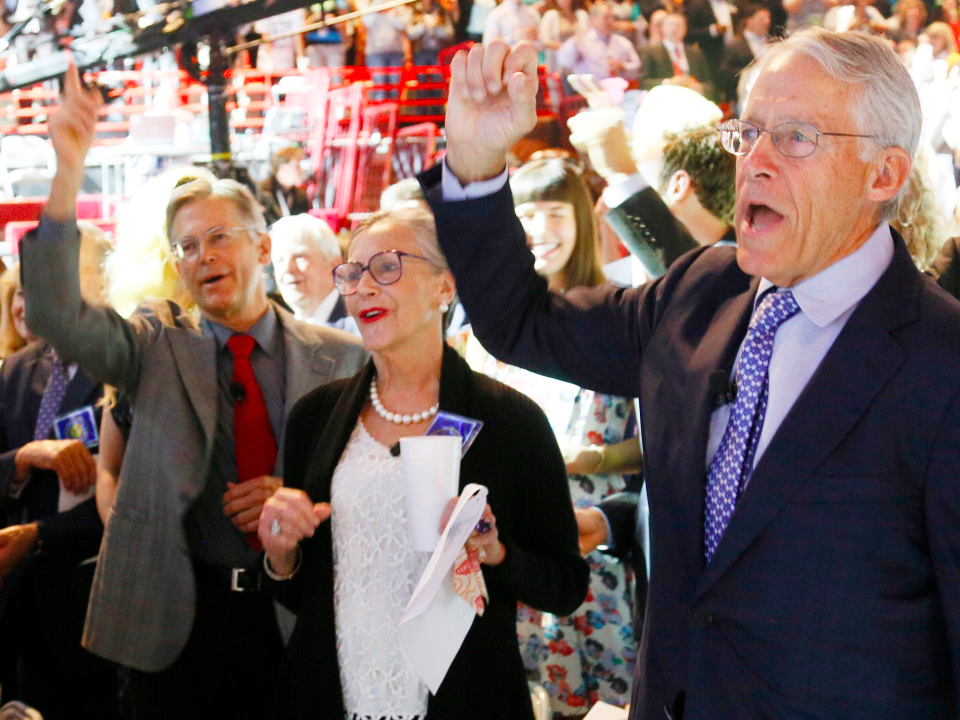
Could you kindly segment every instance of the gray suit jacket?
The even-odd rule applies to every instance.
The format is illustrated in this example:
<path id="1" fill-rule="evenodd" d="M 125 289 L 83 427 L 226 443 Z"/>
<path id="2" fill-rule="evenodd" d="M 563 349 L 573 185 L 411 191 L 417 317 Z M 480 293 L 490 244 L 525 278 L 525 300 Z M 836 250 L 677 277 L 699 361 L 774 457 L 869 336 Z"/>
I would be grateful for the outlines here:
<path id="1" fill-rule="evenodd" d="M 140 670 L 154 672 L 168 667 L 179 656 L 190 634 L 195 610 L 195 581 L 182 519 L 205 484 L 214 443 L 217 403 L 215 340 L 201 336 L 194 318 L 174 315 L 169 304 L 162 304 L 127 321 L 110 309 L 87 306 L 80 300 L 78 278 L 79 240 L 73 223 L 61 226 L 44 218 L 38 231 L 26 238 L 21 248 L 22 274 L 30 327 L 53 344 L 62 356 L 76 361 L 92 375 L 119 388 L 130 397 L 134 417 L 114 505 L 105 530 L 91 596 L 83 643 L 91 652 Z M 287 414 L 299 398 L 317 386 L 357 373 L 366 356 L 356 337 L 337 330 L 303 324 L 279 310 L 285 338 L 287 373 Z M 278 455 L 276 474 L 283 475 L 282 457 Z"/>

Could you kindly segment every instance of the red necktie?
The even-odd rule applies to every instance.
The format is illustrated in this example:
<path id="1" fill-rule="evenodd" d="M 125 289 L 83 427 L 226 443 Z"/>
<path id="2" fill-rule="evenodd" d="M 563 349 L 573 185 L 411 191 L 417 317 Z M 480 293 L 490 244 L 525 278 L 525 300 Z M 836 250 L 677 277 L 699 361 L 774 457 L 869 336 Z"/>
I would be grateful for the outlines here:
<path id="1" fill-rule="evenodd" d="M 277 454 L 277 446 L 265 401 L 249 360 L 255 341 L 249 334 L 233 334 L 226 343 L 233 357 L 233 368 L 232 383 L 242 387 L 242 393 L 236 393 L 239 397 L 234 404 L 235 453 L 238 479 L 240 483 L 265 475 L 273 475 Z M 263 547 L 254 531 L 247 534 L 247 542 L 258 551 Z"/>

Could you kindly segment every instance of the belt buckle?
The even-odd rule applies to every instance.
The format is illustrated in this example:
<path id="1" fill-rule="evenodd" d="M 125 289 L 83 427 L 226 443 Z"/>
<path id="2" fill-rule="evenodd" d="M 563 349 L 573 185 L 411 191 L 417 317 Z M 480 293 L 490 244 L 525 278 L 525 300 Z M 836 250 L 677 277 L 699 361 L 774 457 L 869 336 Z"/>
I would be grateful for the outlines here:
<path id="1" fill-rule="evenodd" d="M 261 587 L 261 579 L 259 573 L 252 572 L 246 568 L 232 568 L 230 590 L 236 592 L 240 592 L 259 591 Z M 245 581 L 251 574 L 254 579 L 253 583 L 254 587 L 249 587 L 249 581 Z"/>

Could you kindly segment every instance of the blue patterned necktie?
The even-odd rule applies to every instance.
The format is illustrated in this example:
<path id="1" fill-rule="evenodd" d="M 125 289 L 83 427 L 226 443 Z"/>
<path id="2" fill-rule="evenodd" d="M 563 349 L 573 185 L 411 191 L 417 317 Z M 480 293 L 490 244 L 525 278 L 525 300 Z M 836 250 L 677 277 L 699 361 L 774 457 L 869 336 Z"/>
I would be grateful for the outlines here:
<path id="1" fill-rule="evenodd" d="M 721 442 L 708 470 L 705 515 L 705 556 L 708 564 L 711 560 L 732 516 L 739 494 L 752 472 L 754 456 L 763 425 L 768 395 L 769 367 L 776 332 L 781 324 L 799 312 L 800 308 L 790 290 L 767 293 L 754 312 L 742 350 L 736 372 L 737 394 Z"/>
<path id="2" fill-rule="evenodd" d="M 52 428 L 58 411 L 65 395 L 68 382 L 67 372 L 55 351 L 52 350 L 53 362 L 52 372 L 44 390 L 35 427 L 34 441 L 47 439 Z"/>

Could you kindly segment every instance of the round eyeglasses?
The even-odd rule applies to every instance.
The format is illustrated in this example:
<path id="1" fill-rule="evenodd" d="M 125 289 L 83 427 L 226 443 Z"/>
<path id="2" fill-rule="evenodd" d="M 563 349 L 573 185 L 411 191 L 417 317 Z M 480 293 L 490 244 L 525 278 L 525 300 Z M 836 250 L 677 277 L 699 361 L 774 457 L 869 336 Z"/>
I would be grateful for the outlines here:
<path id="1" fill-rule="evenodd" d="M 251 229 L 243 227 L 216 227 L 207 231 L 200 236 L 188 236 L 180 239 L 172 244 L 172 248 L 178 259 L 190 261 L 196 260 L 200 253 L 202 242 L 208 248 L 221 249 L 230 245 L 243 233 L 249 233 Z"/>
<path id="2" fill-rule="evenodd" d="M 719 125 L 721 142 L 725 150 L 739 157 L 748 154 L 759 140 L 762 133 L 769 133 L 777 150 L 783 155 L 793 158 L 803 158 L 811 155 L 817 149 L 820 136 L 828 136 L 866 138 L 876 138 L 872 135 L 828 132 L 821 132 L 814 125 L 804 122 L 791 122 L 783 123 L 770 130 L 765 129 L 755 124 L 740 120 L 730 120 Z"/>
<path id="3" fill-rule="evenodd" d="M 431 262 L 428 258 L 396 250 L 388 250 L 373 255 L 365 266 L 357 262 L 346 262 L 339 265 L 332 271 L 335 286 L 341 295 L 346 296 L 356 293 L 363 273 L 369 271 L 371 277 L 380 285 L 388 285 L 398 282 L 402 275 L 402 258 L 406 257 Z"/>

